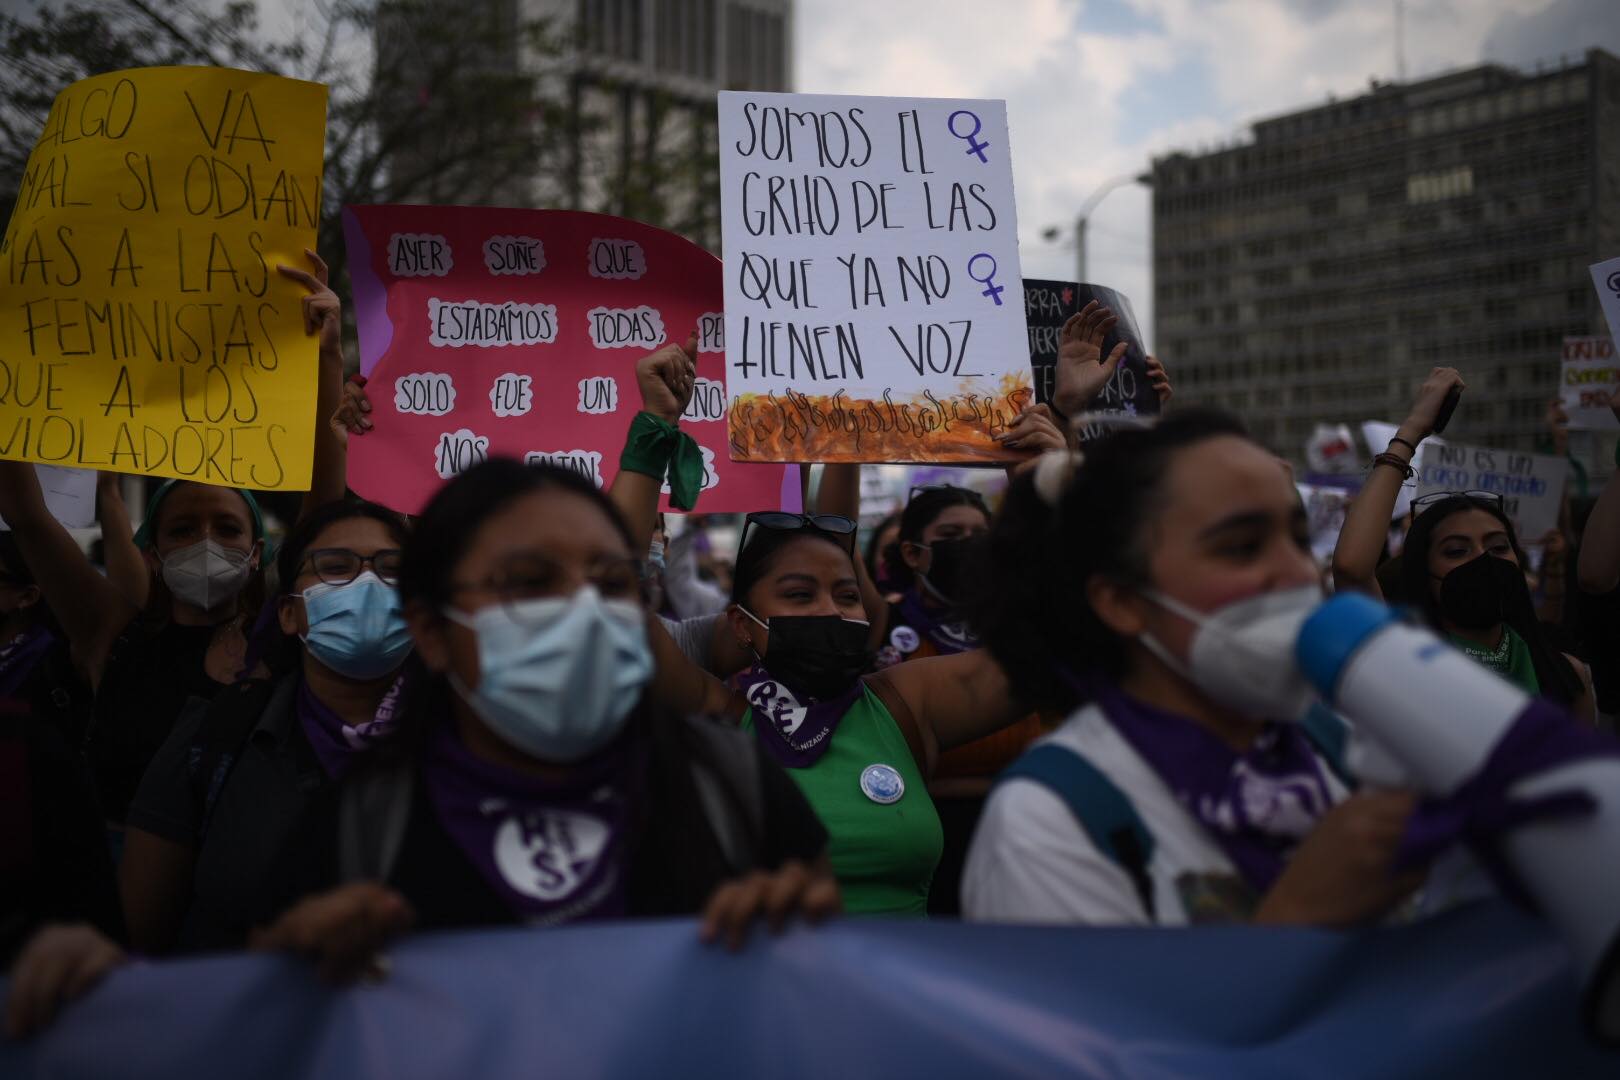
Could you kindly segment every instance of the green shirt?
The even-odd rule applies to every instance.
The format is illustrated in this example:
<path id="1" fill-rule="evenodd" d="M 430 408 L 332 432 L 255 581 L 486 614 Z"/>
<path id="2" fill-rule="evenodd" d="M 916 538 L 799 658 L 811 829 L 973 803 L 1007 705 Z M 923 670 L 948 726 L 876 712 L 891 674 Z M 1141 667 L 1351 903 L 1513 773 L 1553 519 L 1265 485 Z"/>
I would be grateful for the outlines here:
<path id="1" fill-rule="evenodd" d="M 925 916 L 931 880 L 942 852 L 943 836 L 940 821 L 910 748 L 887 708 L 868 686 L 842 717 L 825 752 L 812 767 L 787 769 L 829 833 L 829 857 L 841 891 L 845 911 L 850 914 Z M 899 799 L 885 805 L 863 791 L 862 775 L 873 765 L 890 766 L 904 782 Z M 743 730 L 754 731 L 752 708 L 742 720 Z M 883 796 L 883 789 L 869 780 L 868 785 Z"/>
<path id="2" fill-rule="evenodd" d="M 1526 642 L 1512 627 L 1504 624 L 1502 639 L 1497 648 L 1492 650 L 1452 635 L 1450 641 L 1457 649 L 1532 695 L 1540 694 L 1539 680 Z"/>

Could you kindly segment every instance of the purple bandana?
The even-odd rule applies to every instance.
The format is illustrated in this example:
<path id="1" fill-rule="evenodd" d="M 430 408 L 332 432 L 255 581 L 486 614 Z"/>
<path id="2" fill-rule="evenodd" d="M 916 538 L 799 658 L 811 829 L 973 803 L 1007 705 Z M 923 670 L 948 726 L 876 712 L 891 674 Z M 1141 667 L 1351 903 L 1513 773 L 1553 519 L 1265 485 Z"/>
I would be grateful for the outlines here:
<path id="1" fill-rule="evenodd" d="M 864 694 L 864 682 L 858 678 L 846 692 L 835 698 L 805 705 L 785 686 L 757 664 L 735 676 L 734 685 L 749 701 L 761 743 L 777 762 L 786 768 L 807 768 L 814 765 L 827 750 L 833 733 L 845 713 Z"/>
<path id="2" fill-rule="evenodd" d="M 1513 797 L 1509 790 L 1531 775 L 1583 760 L 1620 756 L 1620 741 L 1573 718 L 1557 706 L 1542 699 L 1533 699 L 1494 748 L 1478 772 L 1449 796 L 1424 800 L 1410 818 L 1396 854 L 1395 869 L 1403 870 L 1425 865 L 1454 842 L 1466 841 L 1506 895 L 1533 908 L 1524 888 L 1501 855 L 1495 841 L 1514 828 L 1534 821 L 1585 816 L 1597 807 L 1590 794 L 1576 788 L 1557 790 L 1530 797 Z"/>
<path id="3" fill-rule="evenodd" d="M 626 852 L 633 807 L 632 793 L 639 788 L 647 760 L 640 744 L 627 738 L 578 766 L 574 776 L 563 782 L 548 781 L 483 760 L 470 753 L 449 724 L 437 731 L 420 771 L 441 826 L 514 913 L 531 925 L 554 925 L 586 920 L 623 917 L 627 913 Z"/>
<path id="4" fill-rule="evenodd" d="M 332 779 L 340 778 L 347 770 L 355 754 L 392 735 L 402 690 L 403 678 L 402 674 L 383 696 L 372 721 L 352 726 L 348 725 L 310 690 L 307 682 L 301 680 L 295 699 L 295 711 L 304 732 L 324 772 Z"/>
<path id="5" fill-rule="evenodd" d="M 900 613 L 905 623 L 932 641 L 940 655 L 951 655 L 980 647 L 979 639 L 962 619 L 938 619 L 928 612 L 919 595 L 918 588 L 915 586 L 905 592 L 899 602 Z"/>
<path id="6" fill-rule="evenodd" d="M 1208 730 L 1186 718 L 1142 703 L 1111 686 L 1098 684 L 1095 698 L 1115 728 L 1170 788 L 1184 808 L 1203 824 L 1257 895 L 1266 892 L 1283 870 L 1290 853 L 1334 803 L 1321 763 L 1306 736 L 1297 724 L 1267 724 L 1252 748 L 1240 756 Z"/>
<path id="7" fill-rule="evenodd" d="M 56 641 L 55 637 L 44 625 L 35 625 L 17 636 L 0 650 L 0 699 L 14 696 L 42 657 Z"/>

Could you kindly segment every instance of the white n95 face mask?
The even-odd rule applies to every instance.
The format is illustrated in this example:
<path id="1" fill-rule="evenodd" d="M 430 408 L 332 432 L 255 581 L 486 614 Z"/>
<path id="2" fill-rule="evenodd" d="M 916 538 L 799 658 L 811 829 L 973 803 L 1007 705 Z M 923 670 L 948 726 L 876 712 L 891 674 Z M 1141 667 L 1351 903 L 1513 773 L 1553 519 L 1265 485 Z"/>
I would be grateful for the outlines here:
<path id="1" fill-rule="evenodd" d="M 585 586 L 570 596 L 527 600 L 485 607 L 472 615 L 446 608 L 445 616 L 473 631 L 478 641 L 479 685 L 472 689 L 451 673 L 452 687 L 493 732 L 516 748 L 546 762 L 571 763 L 602 749 L 619 734 L 654 671 L 642 608 L 630 601 L 602 599 L 594 586 Z"/>
<path id="2" fill-rule="evenodd" d="M 252 573 L 249 552 L 223 546 L 210 538 L 175 550 L 162 559 L 162 580 L 177 599 L 209 612 L 234 599 L 243 589 Z"/>
<path id="3" fill-rule="evenodd" d="M 1143 590 L 1150 601 L 1194 624 L 1187 663 L 1183 663 L 1152 635 L 1143 632 L 1139 641 L 1167 664 L 1190 680 L 1217 703 L 1256 719 L 1297 721 L 1318 695 L 1298 668 L 1294 647 L 1303 623 L 1325 599 L 1320 586 L 1314 583 L 1293 588 L 1256 594 L 1209 613 L 1198 612 L 1154 590 Z"/>

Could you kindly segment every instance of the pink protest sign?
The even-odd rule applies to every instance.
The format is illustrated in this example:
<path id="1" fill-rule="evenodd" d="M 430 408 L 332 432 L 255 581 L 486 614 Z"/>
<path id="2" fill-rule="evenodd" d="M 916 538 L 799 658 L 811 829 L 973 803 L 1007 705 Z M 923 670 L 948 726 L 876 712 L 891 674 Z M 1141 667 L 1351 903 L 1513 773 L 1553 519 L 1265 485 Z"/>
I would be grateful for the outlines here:
<path id="1" fill-rule="evenodd" d="M 715 257 L 676 234 L 626 219 L 574 211 L 388 205 L 346 207 L 343 219 L 361 356 L 375 429 L 349 442 L 348 479 L 355 492 L 404 512 L 418 513 L 445 480 L 492 455 L 555 463 L 585 473 L 605 488 L 613 479 L 629 422 L 639 407 L 634 364 L 649 351 L 699 332 L 696 388 L 681 425 L 702 447 L 706 473 L 698 511 L 725 512 L 799 506 L 798 466 L 732 462 L 727 447 L 721 264 Z"/>

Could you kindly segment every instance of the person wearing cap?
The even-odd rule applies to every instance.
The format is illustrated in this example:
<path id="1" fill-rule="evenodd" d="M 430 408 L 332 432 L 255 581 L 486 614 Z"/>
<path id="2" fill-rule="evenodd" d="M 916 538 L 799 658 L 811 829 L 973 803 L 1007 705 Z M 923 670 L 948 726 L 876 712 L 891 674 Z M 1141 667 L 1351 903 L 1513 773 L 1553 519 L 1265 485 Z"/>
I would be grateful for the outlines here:
<path id="1" fill-rule="evenodd" d="M 265 600 L 261 569 L 267 554 L 263 516 L 250 491 L 185 480 L 167 480 L 152 496 L 136 539 L 153 580 L 143 609 L 93 567 L 67 530 L 49 512 L 32 465 L 0 461 L 0 514 L 9 524 L 44 598 L 58 617 L 76 668 L 95 693 L 87 747 L 103 812 L 117 829 L 148 764 L 191 696 L 209 699 L 237 678 L 248 655 L 246 629 Z M 340 302 L 326 284 L 326 266 L 310 251 L 313 273 L 281 265 L 278 270 L 307 289 L 302 308 L 307 332 L 321 339 L 317 415 L 331 416 L 341 398 Z M 311 490 L 304 500 L 305 510 L 343 496 L 345 455 L 341 434 L 328 425 L 317 425 Z"/>

